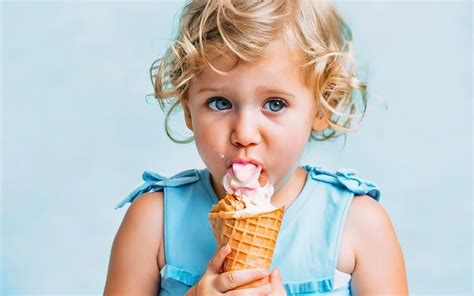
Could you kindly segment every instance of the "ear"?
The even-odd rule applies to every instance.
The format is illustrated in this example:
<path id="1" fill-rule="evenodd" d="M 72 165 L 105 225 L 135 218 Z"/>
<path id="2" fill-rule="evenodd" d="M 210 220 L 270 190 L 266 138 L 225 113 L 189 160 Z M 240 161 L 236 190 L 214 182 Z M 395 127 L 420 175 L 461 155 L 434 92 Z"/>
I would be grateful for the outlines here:
<path id="1" fill-rule="evenodd" d="M 188 105 L 187 99 L 183 99 L 182 104 L 184 112 L 185 122 L 187 127 L 192 131 L 193 131 L 192 120 L 190 111 Z"/>
<path id="2" fill-rule="evenodd" d="M 318 132 L 323 131 L 324 129 L 328 128 L 329 125 L 326 118 L 322 112 L 320 111 L 318 111 L 313 121 L 312 126 L 312 130 Z"/>

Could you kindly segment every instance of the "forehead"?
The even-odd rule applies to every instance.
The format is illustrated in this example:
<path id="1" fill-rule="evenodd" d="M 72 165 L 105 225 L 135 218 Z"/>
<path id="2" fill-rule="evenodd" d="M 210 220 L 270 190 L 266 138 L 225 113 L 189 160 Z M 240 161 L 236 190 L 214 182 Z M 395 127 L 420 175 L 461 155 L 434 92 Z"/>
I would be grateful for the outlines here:
<path id="1" fill-rule="evenodd" d="M 218 85 L 223 87 L 233 84 L 237 81 L 245 81 L 246 85 L 263 83 L 262 84 L 276 85 L 280 87 L 304 87 L 302 76 L 302 69 L 303 60 L 299 54 L 289 49 L 283 41 L 278 40 L 269 44 L 264 53 L 264 56 L 251 61 L 242 61 L 237 58 L 219 57 L 211 62 L 212 66 L 206 66 L 190 86 L 191 91 L 208 84 Z"/>

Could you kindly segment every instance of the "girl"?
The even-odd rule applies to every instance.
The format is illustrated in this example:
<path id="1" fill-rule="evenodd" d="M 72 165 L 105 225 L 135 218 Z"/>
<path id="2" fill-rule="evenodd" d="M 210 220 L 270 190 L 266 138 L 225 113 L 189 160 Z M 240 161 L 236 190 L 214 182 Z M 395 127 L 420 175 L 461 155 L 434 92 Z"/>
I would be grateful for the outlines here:
<path id="1" fill-rule="evenodd" d="M 198 152 L 206 166 L 204 170 L 188 170 L 168 179 L 151 171 L 143 174 L 145 183 L 129 195 L 118 207 L 133 201 L 114 240 L 105 290 L 106 295 L 295 295 L 315 295 L 326 293 L 337 295 L 407 295 L 405 270 L 401 250 L 389 218 L 379 203 L 380 191 L 374 184 L 356 177 L 354 171 L 344 170 L 333 172 L 317 167 L 299 165 L 299 160 L 309 139 L 325 140 L 353 130 L 351 119 L 365 111 L 365 84 L 358 80 L 351 66 L 350 31 L 332 5 L 324 1 L 296 0 L 195 0 L 185 5 L 177 38 L 165 55 L 153 65 L 155 96 L 163 106 L 170 106 L 167 115 L 180 105 L 183 109 L 186 126 L 192 131 Z M 218 250 L 207 217 L 209 209 L 226 194 L 221 181 L 227 170 L 235 162 L 258 164 L 275 189 L 272 202 L 275 207 L 285 206 L 285 213 L 273 258 L 271 272 L 259 269 L 221 272 L 222 261 L 231 252 L 227 246 Z M 249 289 L 235 288 L 265 277 L 270 277 L 270 283 Z M 355 89 L 362 93 L 362 111 L 357 108 Z M 173 136 L 166 125 L 168 136 Z"/>

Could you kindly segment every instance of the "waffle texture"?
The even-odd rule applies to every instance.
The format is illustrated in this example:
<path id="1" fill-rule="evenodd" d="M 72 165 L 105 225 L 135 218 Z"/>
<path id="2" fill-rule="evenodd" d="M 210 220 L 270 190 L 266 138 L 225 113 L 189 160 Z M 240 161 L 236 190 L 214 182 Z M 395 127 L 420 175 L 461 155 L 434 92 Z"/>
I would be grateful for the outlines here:
<path id="1" fill-rule="evenodd" d="M 272 262 L 273 254 L 284 213 L 284 206 L 271 212 L 256 214 L 248 214 L 237 217 L 234 217 L 232 212 L 213 212 L 209 213 L 209 218 L 213 232 L 220 248 L 227 244 L 231 247 L 231 252 L 226 258 L 223 265 L 223 271 L 227 271 L 243 269 L 262 268 L 269 269 Z M 261 280 L 241 287 L 242 288 L 258 286 L 269 281 L 267 277 Z"/>

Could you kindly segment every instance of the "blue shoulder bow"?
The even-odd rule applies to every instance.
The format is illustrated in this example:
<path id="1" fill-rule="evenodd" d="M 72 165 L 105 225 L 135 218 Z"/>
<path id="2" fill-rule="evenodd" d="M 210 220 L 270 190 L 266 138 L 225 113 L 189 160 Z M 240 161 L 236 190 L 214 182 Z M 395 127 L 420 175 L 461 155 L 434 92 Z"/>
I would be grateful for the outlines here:
<path id="1" fill-rule="evenodd" d="M 375 199 L 375 200 L 379 201 L 380 197 L 380 191 L 376 185 L 373 182 L 356 177 L 356 171 L 349 169 L 341 169 L 335 172 L 332 172 L 323 168 L 306 166 L 305 168 L 309 173 L 312 179 L 321 181 L 332 184 L 338 186 L 342 186 L 353 192 L 354 194 L 361 195 L 368 195 Z"/>
<path id="2" fill-rule="evenodd" d="M 172 177 L 168 178 L 161 175 L 157 173 L 149 171 L 145 171 L 142 176 L 142 178 L 145 182 L 129 194 L 125 199 L 118 203 L 115 209 L 121 208 L 127 203 L 131 202 L 138 197 L 143 194 L 149 192 L 154 192 L 162 190 L 165 187 L 177 187 L 182 185 L 191 183 L 199 180 L 199 174 L 197 170 L 194 169 L 190 170 L 184 171 Z"/>

